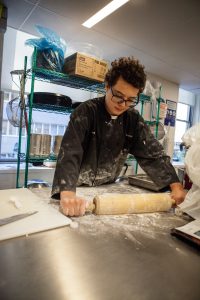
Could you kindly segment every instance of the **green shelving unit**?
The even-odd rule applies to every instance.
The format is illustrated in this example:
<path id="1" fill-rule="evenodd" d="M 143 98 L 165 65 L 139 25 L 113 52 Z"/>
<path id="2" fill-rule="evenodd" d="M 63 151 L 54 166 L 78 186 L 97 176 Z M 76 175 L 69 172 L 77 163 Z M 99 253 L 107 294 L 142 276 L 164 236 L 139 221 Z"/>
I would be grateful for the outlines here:
<path id="1" fill-rule="evenodd" d="M 31 79 L 34 73 L 35 79 L 36 80 L 47 82 L 59 85 L 66 86 L 71 88 L 80 89 L 92 92 L 105 93 L 104 84 L 102 83 L 98 83 L 95 81 L 87 79 L 82 77 L 78 77 L 73 75 L 69 75 L 62 73 L 57 72 L 41 68 L 34 67 L 33 69 L 29 70 L 27 76 Z"/>
<path id="2" fill-rule="evenodd" d="M 63 114 L 70 114 L 73 110 L 73 108 L 56 105 L 37 103 L 37 104 L 33 102 L 34 94 L 34 88 L 36 80 L 64 86 L 72 88 L 77 89 L 93 92 L 101 94 L 105 94 L 105 87 L 103 83 L 99 83 L 95 81 L 84 78 L 78 77 L 41 68 L 36 67 L 37 53 L 37 49 L 34 49 L 32 61 L 32 68 L 27 70 L 27 57 L 25 57 L 24 64 L 24 69 L 21 73 L 21 75 L 24 79 L 23 94 L 25 87 L 25 78 L 31 79 L 31 89 L 30 93 L 29 102 L 25 107 L 21 108 L 21 116 L 23 116 L 25 110 L 29 112 L 27 134 L 26 153 L 25 158 L 21 151 L 21 147 L 22 131 L 20 126 L 19 135 L 19 144 L 17 166 L 17 170 L 16 187 L 19 188 L 20 186 L 20 169 L 21 161 L 25 159 L 25 168 L 24 183 L 24 187 L 27 187 L 28 179 L 29 163 L 43 162 L 47 157 L 30 157 L 30 140 L 31 132 L 32 114 L 33 110 L 41 111 L 45 112 Z M 16 74 L 14 70 L 12 73 Z"/>
<path id="3" fill-rule="evenodd" d="M 43 105 L 36 103 L 38 104 L 34 103 L 32 107 L 33 109 L 34 110 L 46 112 L 53 113 L 65 114 L 69 114 L 74 110 L 71 108 L 67 108 L 62 106 L 58 106 L 49 104 L 41 104 Z"/>

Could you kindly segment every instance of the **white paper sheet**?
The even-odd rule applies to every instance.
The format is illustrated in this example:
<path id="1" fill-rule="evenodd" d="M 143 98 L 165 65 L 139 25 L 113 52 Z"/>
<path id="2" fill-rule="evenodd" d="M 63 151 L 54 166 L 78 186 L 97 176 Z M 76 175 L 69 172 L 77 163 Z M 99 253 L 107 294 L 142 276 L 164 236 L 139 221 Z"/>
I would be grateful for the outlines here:
<path id="1" fill-rule="evenodd" d="M 178 230 L 182 232 L 199 240 L 200 240 L 200 220 L 196 220 L 194 221 L 193 221 L 183 226 L 176 228 Z"/>

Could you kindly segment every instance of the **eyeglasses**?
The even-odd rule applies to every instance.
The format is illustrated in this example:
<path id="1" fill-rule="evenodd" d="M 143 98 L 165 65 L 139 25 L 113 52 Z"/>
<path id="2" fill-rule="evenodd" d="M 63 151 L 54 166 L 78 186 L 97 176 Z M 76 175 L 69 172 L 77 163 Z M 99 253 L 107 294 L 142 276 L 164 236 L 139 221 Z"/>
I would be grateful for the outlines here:
<path id="1" fill-rule="evenodd" d="M 121 103 L 125 102 L 125 105 L 129 107 L 133 107 L 137 105 L 139 101 L 139 95 L 135 96 L 136 97 L 131 97 L 126 100 L 125 101 L 124 97 L 116 95 L 113 92 L 112 87 L 110 88 L 111 90 L 112 95 L 111 99 L 112 101 L 118 104 L 123 104 Z"/>

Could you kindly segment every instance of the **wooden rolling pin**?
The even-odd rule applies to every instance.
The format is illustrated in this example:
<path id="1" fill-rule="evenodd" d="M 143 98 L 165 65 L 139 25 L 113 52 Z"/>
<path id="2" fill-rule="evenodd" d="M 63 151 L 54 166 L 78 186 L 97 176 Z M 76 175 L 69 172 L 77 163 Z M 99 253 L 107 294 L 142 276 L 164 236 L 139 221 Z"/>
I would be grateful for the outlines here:
<path id="1" fill-rule="evenodd" d="M 172 206 L 175 202 L 170 196 L 169 194 L 165 193 L 154 193 L 150 194 L 146 193 L 136 194 L 119 194 L 108 193 L 96 196 L 95 197 L 92 202 L 86 210 L 94 213 L 98 215 L 112 215 L 125 214 L 146 213 L 157 212 L 168 211 Z"/>

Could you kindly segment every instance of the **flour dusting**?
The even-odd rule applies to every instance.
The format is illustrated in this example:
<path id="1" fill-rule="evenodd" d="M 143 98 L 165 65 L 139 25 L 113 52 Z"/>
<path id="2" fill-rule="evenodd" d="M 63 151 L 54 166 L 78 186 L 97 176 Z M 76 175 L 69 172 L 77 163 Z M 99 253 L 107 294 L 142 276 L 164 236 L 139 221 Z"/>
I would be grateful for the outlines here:
<path id="1" fill-rule="evenodd" d="M 82 217 L 75 217 L 71 218 L 78 224 L 71 230 L 75 230 L 82 235 L 91 236 L 97 238 L 101 236 L 105 239 L 109 239 L 110 235 L 119 237 L 119 236 L 128 241 L 132 241 L 138 250 L 144 247 L 143 240 L 145 239 L 149 240 L 158 239 L 162 240 L 165 236 L 170 234 L 170 230 L 175 227 L 181 226 L 187 223 L 183 218 L 174 214 L 174 210 L 172 208 L 169 212 L 159 213 L 158 212 L 154 213 L 134 214 L 128 215 L 96 215 L 89 213 Z M 77 195 L 82 197 L 91 202 L 95 196 L 107 193 L 144 193 L 149 191 L 131 186 L 125 182 L 121 182 L 119 183 L 111 184 L 94 187 L 77 187 Z M 38 195 L 42 200 L 48 203 L 55 208 L 59 210 L 59 201 L 50 201 L 50 188 L 44 188 L 42 189 L 33 189 L 32 191 Z"/>
<path id="2" fill-rule="evenodd" d="M 142 236 L 148 239 L 152 239 L 161 238 L 165 236 L 170 234 L 170 230 L 175 226 L 181 226 L 184 221 L 176 216 L 175 217 L 173 211 L 168 213 L 155 213 L 143 214 L 121 215 L 100 215 L 96 216 L 96 215 L 89 214 L 82 217 L 74 218 L 79 224 L 78 231 L 82 234 L 87 234 L 94 236 L 94 237 L 111 235 L 113 236 L 117 236 L 121 235 L 125 238 L 132 241 L 137 246 L 143 246 L 140 240 Z"/>

